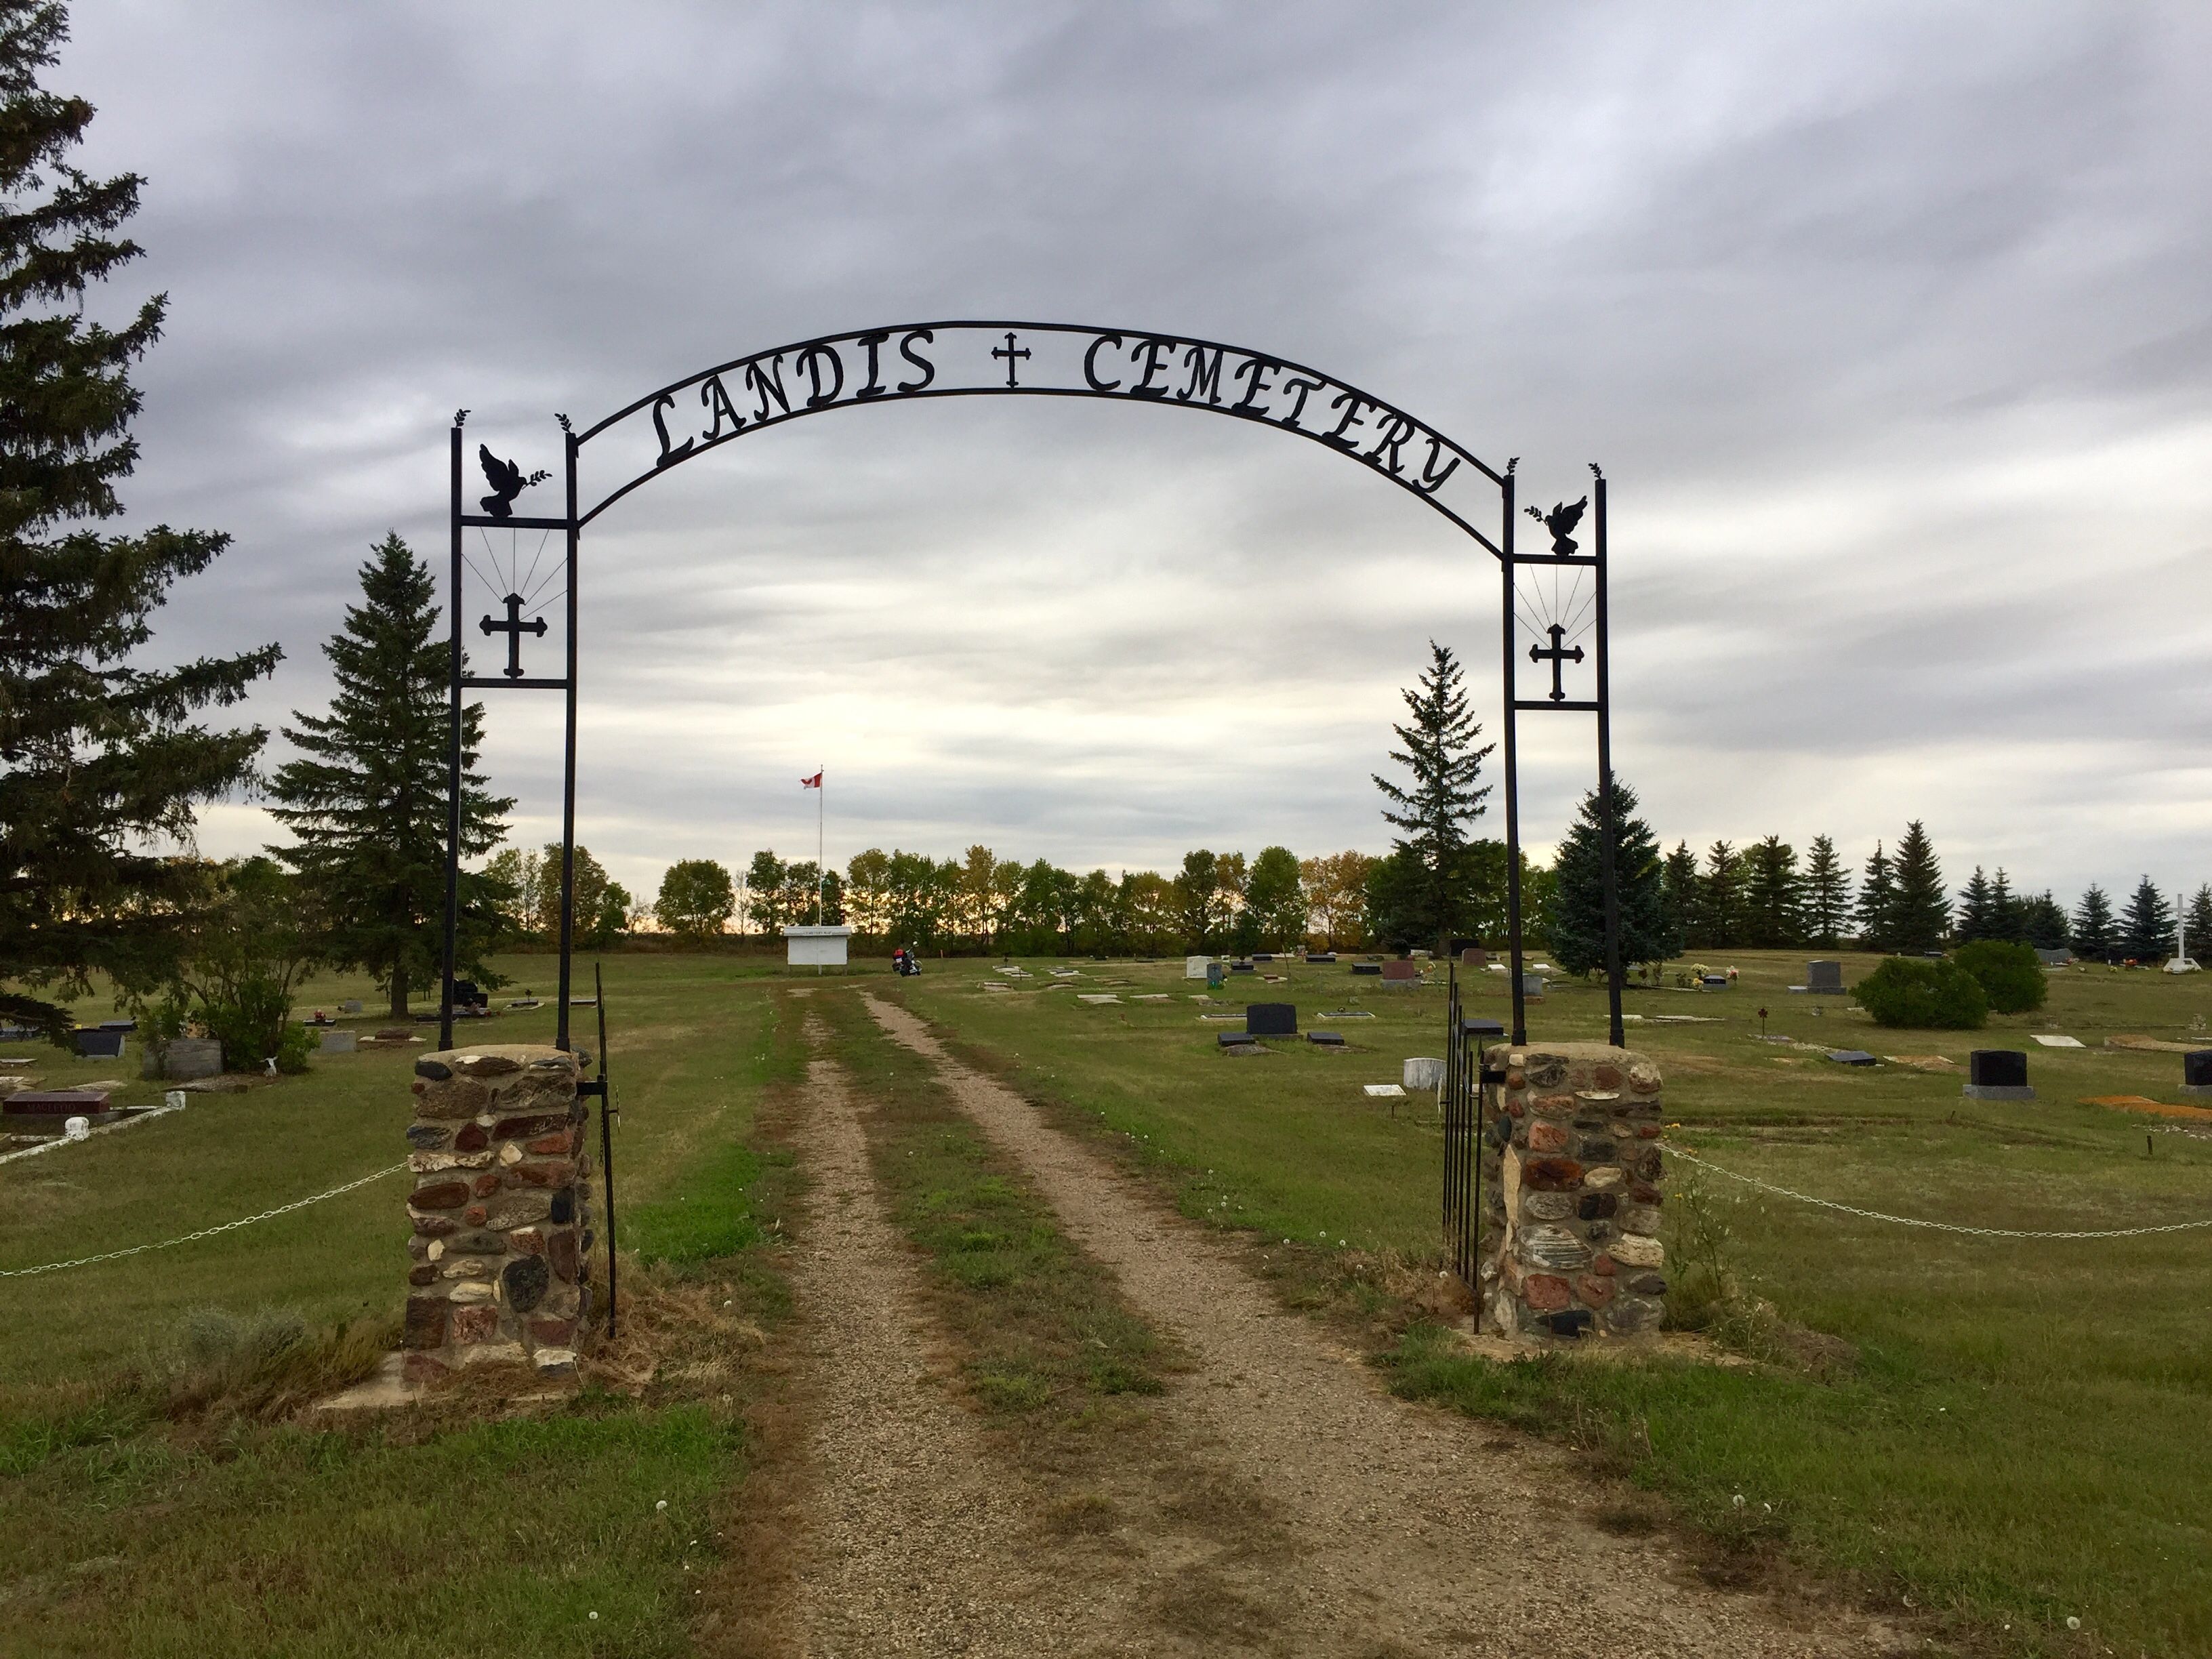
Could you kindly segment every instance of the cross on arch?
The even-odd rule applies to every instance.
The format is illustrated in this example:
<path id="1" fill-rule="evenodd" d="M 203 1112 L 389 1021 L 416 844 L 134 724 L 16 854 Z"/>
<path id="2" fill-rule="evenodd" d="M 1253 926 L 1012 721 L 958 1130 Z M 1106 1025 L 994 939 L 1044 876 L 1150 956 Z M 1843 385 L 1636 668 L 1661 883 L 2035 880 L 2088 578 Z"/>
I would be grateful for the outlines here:
<path id="1" fill-rule="evenodd" d="M 1018 389 L 1016 359 L 1028 359 L 1033 355 L 1030 349 L 1015 347 L 1016 334 L 1010 330 L 1005 336 L 1006 345 L 1003 348 L 994 348 L 990 354 L 994 358 L 1005 360 L 1006 363 L 1007 384 L 1008 389 Z"/>
<path id="2" fill-rule="evenodd" d="M 1531 661 L 1540 663 L 1548 659 L 1552 666 L 1553 687 L 1548 695 L 1550 700 L 1556 702 L 1566 701 L 1562 682 L 1563 662 L 1571 660 L 1578 664 L 1584 659 L 1584 651 L 1579 645 L 1568 648 L 1562 648 L 1562 640 L 1565 630 L 1563 623 L 1553 623 L 1547 630 L 1551 641 L 1550 649 L 1544 649 L 1532 644 L 1528 650 Z"/>
<path id="3" fill-rule="evenodd" d="M 543 617 L 524 621 L 520 615 L 524 600 L 518 594 L 511 592 L 503 599 L 507 617 L 502 622 L 495 622 L 489 614 L 480 620 L 480 630 L 488 636 L 503 632 L 508 635 L 508 663 L 503 672 L 506 678 L 516 679 L 523 678 L 524 672 L 520 660 L 520 639 L 525 632 L 541 637 L 547 632 L 548 625 Z"/>

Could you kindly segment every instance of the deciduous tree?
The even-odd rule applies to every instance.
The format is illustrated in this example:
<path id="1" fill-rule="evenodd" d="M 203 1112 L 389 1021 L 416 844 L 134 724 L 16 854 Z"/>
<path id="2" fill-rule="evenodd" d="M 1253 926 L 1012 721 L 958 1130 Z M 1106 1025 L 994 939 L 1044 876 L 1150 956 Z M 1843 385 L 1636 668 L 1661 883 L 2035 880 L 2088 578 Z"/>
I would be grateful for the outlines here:
<path id="1" fill-rule="evenodd" d="M 713 860 L 696 859 L 678 861 L 665 872 L 654 904 L 654 914 L 663 927 L 690 940 L 699 940 L 721 934 L 736 909 L 736 896 L 729 870 Z"/>

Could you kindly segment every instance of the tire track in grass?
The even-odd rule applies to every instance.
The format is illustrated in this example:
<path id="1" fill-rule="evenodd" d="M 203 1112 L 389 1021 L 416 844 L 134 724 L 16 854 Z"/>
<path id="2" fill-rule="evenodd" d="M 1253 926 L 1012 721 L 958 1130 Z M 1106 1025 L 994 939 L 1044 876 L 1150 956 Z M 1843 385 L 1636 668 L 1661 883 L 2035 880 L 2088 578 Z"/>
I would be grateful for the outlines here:
<path id="1" fill-rule="evenodd" d="M 963 1111 L 1036 1183 L 1077 1244 L 1112 1270 L 1133 1307 L 1193 1358 L 1192 1373 L 1172 1382 L 1158 1409 L 1172 1433 L 1224 1460 L 1226 1477 L 1280 1518 L 1279 1571 L 1244 1601 L 1301 1652 L 1385 1655 L 1637 1656 L 1643 1659 L 1871 1655 L 1894 1651 L 1893 1635 L 1841 1612 L 1824 1611 L 1825 1630 L 1769 1602 L 1703 1584 L 1666 1544 L 1607 1534 L 1584 1519 L 1571 1453 L 1518 1443 L 1509 1457 L 1487 1447 L 1492 1431 L 1390 1398 L 1359 1357 L 1280 1308 L 1220 1243 L 1146 1200 L 1095 1153 L 1054 1129 L 1020 1096 L 954 1060 L 906 1010 L 863 994 L 872 1017 L 892 1038 L 932 1062 Z"/>

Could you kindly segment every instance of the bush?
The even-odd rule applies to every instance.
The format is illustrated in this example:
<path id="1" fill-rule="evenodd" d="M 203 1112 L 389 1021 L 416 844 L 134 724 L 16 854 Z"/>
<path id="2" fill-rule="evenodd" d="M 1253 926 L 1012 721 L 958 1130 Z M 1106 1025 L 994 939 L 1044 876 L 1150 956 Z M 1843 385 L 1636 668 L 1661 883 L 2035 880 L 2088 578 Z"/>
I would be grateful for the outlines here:
<path id="1" fill-rule="evenodd" d="M 1980 984 L 1993 1012 L 2008 1014 L 2032 1012 L 2043 1007 L 2048 995 L 2048 976 L 2033 948 L 2025 944 L 1978 939 L 1956 950 L 1953 959 Z"/>
<path id="2" fill-rule="evenodd" d="M 1985 1024 L 1990 1000 L 1977 978 L 1954 961 L 1893 957 L 1887 959 L 1851 990 L 1852 998 L 1881 1026 L 1936 1030 L 1975 1030 Z"/>

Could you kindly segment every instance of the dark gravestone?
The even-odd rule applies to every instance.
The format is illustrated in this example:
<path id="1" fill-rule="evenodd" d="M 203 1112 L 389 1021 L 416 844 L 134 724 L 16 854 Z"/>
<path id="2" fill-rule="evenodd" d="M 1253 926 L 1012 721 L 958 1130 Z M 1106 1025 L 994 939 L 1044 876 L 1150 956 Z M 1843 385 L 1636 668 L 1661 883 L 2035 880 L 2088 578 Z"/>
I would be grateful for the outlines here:
<path id="1" fill-rule="evenodd" d="M 120 1058 L 123 1053 L 125 1033 L 118 1030 L 81 1028 L 74 1032 L 74 1048 L 77 1056 L 88 1058 Z"/>
<path id="2" fill-rule="evenodd" d="M 1866 1051 L 1850 1049 L 1842 1049 L 1830 1052 L 1826 1058 L 1834 1062 L 1848 1066 L 1864 1067 L 1875 1066 L 1877 1062 L 1875 1056 Z"/>
<path id="3" fill-rule="evenodd" d="M 1296 1036 L 1297 1031 L 1296 1006 L 1286 1003 L 1261 1003 L 1249 1005 L 1247 1011 L 1246 1033 L 1251 1036 Z"/>
<path id="4" fill-rule="evenodd" d="M 2027 1055 L 2023 1051 L 1992 1050 L 1973 1050 L 1969 1054 L 1969 1079 L 1962 1091 L 1966 1097 L 1995 1100 L 2030 1100 L 2035 1097 L 2033 1090 L 2027 1085 Z"/>
<path id="5" fill-rule="evenodd" d="M 1246 1046 L 1254 1043 L 1255 1038 L 1249 1032 L 1223 1032 L 1217 1034 L 1218 1048 L 1227 1048 Z"/>
<path id="6" fill-rule="evenodd" d="M 1705 975 L 1700 976 L 1700 986 L 1710 988 L 1726 988 L 1729 982 L 1725 975 Z"/>
<path id="7" fill-rule="evenodd" d="M 1266 952 L 1255 952 L 1251 960 L 1255 963 L 1272 963 L 1276 958 L 1273 953 Z"/>
<path id="8" fill-rule="evenodd" d="M 1308 952 L 1304 959 L 1310 964 L 1321 963 L 1333 963 L 1337 959 L 1334 951 Z"/>
<path id="9" fill-rule="evenodd" d="M 106 1111 L 108 1095 L 105 1091 L 76 1090 L 20 1091 L 0 1099 L 0 1114 L 13 1116 L 43 1117 L 76 1115 L 96 1116 Z"/>
<path id="10" fill-rule="evenodd" d="M 136 1032 L 136 1021 L 130 1019 L 100 1021 L 97 1029 L 105 1031 Z"/>
<path id="11" fill-rule="evenodd" d="M 2212 1099 L 2212 1048 L 2193 1052 L 2184 1055 L 2184 1080 L 2181 1091 L 2185 1097 L 2197 1099 Z"/>
<path id="12" fill-rule="evenodd" d="M 1346 1041 L 1340 1033 L 1324 1030 L 1310 1030 L 1306 1035 L 1309 1042 L 1316 1046 L 1342 1048 Z"/>
<path id="13" fill-rule="evenodd" d="M 1504 1023 L 1492 1019 L 1472 1018 L 1462 1018 L 1462 1030 L 1465 1035 L 1484 1041 L 1502 1041 L 1505 1030 Z"/>
<path id="14" fill-rule="evenodd" d="M 1354 963 L 1350 971 L 1356 975 L 1380 975 L 1383 970 L 1382 965 L 1376 963 Z"/>
<path id="15" fill-rule="evenodd" d="M 1807 963 L 1807 992 L 1841 994 L 1844 991 L 1841 963 L 1831 960 L 1818 960 Z"/>

